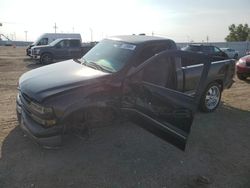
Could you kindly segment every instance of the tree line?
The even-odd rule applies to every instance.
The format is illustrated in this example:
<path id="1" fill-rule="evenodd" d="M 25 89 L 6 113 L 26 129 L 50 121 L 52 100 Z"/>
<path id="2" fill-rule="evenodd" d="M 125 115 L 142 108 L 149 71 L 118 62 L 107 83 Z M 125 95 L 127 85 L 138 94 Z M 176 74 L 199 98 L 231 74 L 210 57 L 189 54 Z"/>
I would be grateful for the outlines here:
<path id="1" fill-rule="evenodd" d="M 226 37 L 225 39 L 227 42 L 240 41 L 250 41 L 250 29 L 248 25 L 249 24 L 240 24 L 237 26 L 234 24 L 233 24 L 228 27 L 229 31 L 229 33 Z"/>

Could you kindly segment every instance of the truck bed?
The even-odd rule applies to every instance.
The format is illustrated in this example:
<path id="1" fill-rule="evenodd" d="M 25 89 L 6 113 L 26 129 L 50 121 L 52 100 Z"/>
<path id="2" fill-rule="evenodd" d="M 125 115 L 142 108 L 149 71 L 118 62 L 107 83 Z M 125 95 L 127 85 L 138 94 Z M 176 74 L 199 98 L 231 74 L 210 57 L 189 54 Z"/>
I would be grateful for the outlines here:
<path id="1" fill-rule="evenodd" d="M 235 61 L 233 60 L 224 60 L 222 61 L 216 61 L 211 63 L 211 65 L 208 76 L 207 83 L 205 84 L 208 84 L 214 81 L 217 81 L 221 83 L 223 88 L 229 88 L 232 84 L 232 79 L 234 75 L 235 69 Z M 188 65 L 184 63 L 181 64 L 185 65 L 181 67 L 182 71 L 183 81 L 182 87 L 182 91 L 188 93 L 193 93 L 193 92 L 197 86 L 203 69 L 203 65 L 198 62 L 194 62 L 190 65 Z"/>

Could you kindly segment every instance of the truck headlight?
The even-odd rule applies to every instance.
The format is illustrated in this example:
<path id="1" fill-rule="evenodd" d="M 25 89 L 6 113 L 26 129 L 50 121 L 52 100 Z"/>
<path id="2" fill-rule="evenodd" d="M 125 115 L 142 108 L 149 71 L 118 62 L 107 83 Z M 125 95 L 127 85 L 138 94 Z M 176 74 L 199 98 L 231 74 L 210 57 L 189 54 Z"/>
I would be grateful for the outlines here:
<path id="1" fill-rule="evenodd" d="M 31 114 L 32 119 L 36 121 L 38 123 L 44 126 L 44 127 L 48 127 L 47 128 L 55 125 L 56 124 L 56 120 L 54 119 L 42 119 L 39 117 L 33 114 Z"/>
<path id="2" fill-rule="evenodd" d="M 40 49 L 34 49 L 34 54 L 36 54 L 36 55 L 40 53 Z"/>
<path id="3" fill-rule="evenodd" d="M 17 95 L 16 100 L 19 105 L 21 105 L 20 93 L 18 91 Z"/>
<path id="4" fill-rule="evenodd" d="M 34 120 L 45 127 L 50 127 L 55 125 L 57 121 L 53 117 L 55 116 L 51 116 L 49 119 L 45 118 L 45 119 L 38 116 L 32 113 L 30 114 L 33 120 Z M 43 115 L 48 114 L 46 115 L 53 114 L 53 109 L 49 107 L 45 107 L 33 102 L 30 103 L 30 108 L 34 111 L 38 112 L 39 114 Z"/>
<path id="5" fill-rule="evenodd" d="M 53 109 L 49 107 L 44 107 L 36 103 L 32 102 L 30 104 L 30 108 L 35 111 L 41 114 L 49 114 L 53 113 Z"/>

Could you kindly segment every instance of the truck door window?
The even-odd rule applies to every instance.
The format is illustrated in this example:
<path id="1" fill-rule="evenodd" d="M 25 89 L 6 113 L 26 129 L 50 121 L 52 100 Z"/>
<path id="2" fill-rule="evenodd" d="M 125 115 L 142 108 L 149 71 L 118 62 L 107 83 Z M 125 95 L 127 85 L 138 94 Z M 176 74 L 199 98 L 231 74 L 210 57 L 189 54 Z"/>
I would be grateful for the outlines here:
<path id="1" fill-rule="evenodd" d="M 214 50 L 212 46 L 203 46 L 203 50 L 205 54 L 213 54 L 214 52 Z"/>
<path id="2" fill-rule="evenodd" d="M 156 54 L 161 52 L 162 51 L 166 50 L 168 48 L 166 44 L 162 45 L 164 44 L 160 45 L 151 45 L 144 48 L 140 54 L 140 55 L 136 64 L 137 67 L 139 65 L 148 59 Z"/>
<path id="3" fill-rule="evenodd" d="M 61 48 L 65 48 L 69 46 L 69 41 L 67 40 L 63 40 L 56 45 L 60 46 Z"/>
<path id="4" fill-rule="evenodd" d="M 70 47 L 79 47 L 80 45 L 80 44 L 79 40 L 70 40 Z"/>
<path id="5" fill-rule="evenodd" d="M 142 80 L 156 85 L 172 89 L 176 89 L 176 70 L 173 58 L 169 57 L 168 58 L 162 57 L 163 58 L 159 58 L 152 63 L 146 67 L 145 67 L 143 71 Z"/>

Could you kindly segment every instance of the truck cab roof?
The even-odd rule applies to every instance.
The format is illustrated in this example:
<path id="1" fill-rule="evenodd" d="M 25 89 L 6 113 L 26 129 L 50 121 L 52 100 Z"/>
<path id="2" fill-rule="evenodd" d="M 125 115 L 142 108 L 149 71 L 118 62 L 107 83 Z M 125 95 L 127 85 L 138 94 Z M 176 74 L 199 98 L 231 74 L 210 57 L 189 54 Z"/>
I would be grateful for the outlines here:
<path id="1" fill-rule="evenodd" d="M 147 43 L 156 42 L 161 42 L 162 40 L 162 42 L 166 41 L 164 42 L 169 42 L 175 44 L 175 42 L 173 40 L 165 38 L 153 36 L 139 35 L 122 35 L 118 36 L 115 36 L 107 38 L 108 39 L 113 40 L 126 42 L 136 44 L 138 45 Z"/>

